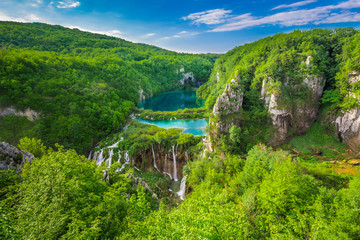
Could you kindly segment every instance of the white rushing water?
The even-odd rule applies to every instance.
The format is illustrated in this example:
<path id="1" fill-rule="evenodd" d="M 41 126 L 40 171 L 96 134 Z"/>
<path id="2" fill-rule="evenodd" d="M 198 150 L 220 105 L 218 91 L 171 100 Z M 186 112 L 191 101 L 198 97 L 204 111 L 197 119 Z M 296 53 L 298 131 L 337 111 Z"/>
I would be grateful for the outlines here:
<path id="1" fill-rule="evenodd" d="M 156 161 L 154 150 L 152 145 L 152 152 L 153 158 L 154 166 L 157 170 L 159 173 L 160 171 L 157 166 Z"/>
<path id="2" fill-rule="evenodd" d="M 176 194 L 181 198 L 179 199 L 184 200 L 185 196 L 186 185 L 186 181 L 187 175 L 185 175 L 182 179 L 181 182 L 180 189 Z"/>
<path id="3" fill-rule="evenodd" d="M 165 154 L 165 164 L 164 169 L 169 169 L 168 161 L 169 162 L 167 159 L 167 156 L 169 155 Z M 171 180 L 173 179 L 171 174 L 167 172 L 163 171 L 165 172 L 162 173 L 168 175 Z"/>
<path id="4" fill-rule="evenodd" d="M 178 181 L 177 174 L 176 158 L 175 147 L 175 145 L 172 146 L 173 156 L 173 163 L 174 177 L 173 176 L 174 180 L 174 181 Z"/>
<path id="5" fill-rule="evenodd" d="M 104 159 L 103 158 L 103 150 L 102 148 L 99 154 L 98 152 L 96 159 L 95 158 L 96 163 L 98 166 L 102 164 L 100 163 L 102 163 Z"/>
<path id="6" fill-rule="evenodd" d="M 108 168 L 110 168 L 112 163 L 112 159 L 114 152 L 113 154 L 113 149 L 110 149 L 109 152 L 109 157 L 106 161 L 108 164 Z"/>
<path id="7" fill-rule="evenodd" d="M 126 165 L 130 163 L 130 158 L 127 151 L 126 151 L 124 155 L 125 162 L 124 163 L 120 168 L 121 169 L 116 170 L 116 172 L 118 172 L 122 171 L 125 167 Z"/>

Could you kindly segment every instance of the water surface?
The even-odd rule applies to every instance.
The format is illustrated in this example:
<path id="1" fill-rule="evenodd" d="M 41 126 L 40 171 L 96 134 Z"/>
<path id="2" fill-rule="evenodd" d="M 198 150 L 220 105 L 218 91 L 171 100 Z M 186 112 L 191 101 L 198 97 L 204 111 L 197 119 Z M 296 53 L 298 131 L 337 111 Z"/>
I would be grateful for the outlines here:
<path id="1" fill-rule="evenodd" d="M 190 91 L 183 90 L 179 91 L 174 91 L 166 92 L 154 95 L 154 96 L 143 101 L 138 105 L 138 108 L 150 109 L 154 111 L 175 111 L 179 109 L 192 108 L 198 108 L 204 106 L 204 100 L 200 99 L 196 97 L 196 91 Z"/>
<path id="2" fill-rule="evenodd" d="M 199 119 L 195 120 L 185 119 L 163 120 L 148 120 L 140 119 L 139 117 L 138 121 L 141 123 L 148 124 L 152 124 L 162 128 L 168 129 L 171 128 L 179 128 L 184 129 L 183 133 L 188 133 L 192 134 L 196 136 L 206 135 L 205 129 L 207 125 L 209 120 L 207 119 Z"/>

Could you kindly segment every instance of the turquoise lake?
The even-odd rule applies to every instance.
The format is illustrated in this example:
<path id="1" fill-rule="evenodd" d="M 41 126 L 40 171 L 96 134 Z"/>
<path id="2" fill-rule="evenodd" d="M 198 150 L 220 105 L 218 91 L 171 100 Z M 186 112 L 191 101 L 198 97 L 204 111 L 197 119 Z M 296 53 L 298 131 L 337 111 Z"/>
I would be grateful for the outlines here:
<path id="1" fill-rule="evenodd" d="M 154 96 L 143 101 L 138 105 L 138 108 L 150 109 L 154 111 L 175 111 L 179 109 L 192 108 L 198 108 L 204 106 L 204 100 L 200 99 L 196 97 L 196 91 L 187 91 L 181 90 L 183 91 L 173 91 L 161 93 Z"/>
<path id="2" fill-rule="evenodd" d="M 206 135 L 205 129 L 208 124 L 208 119 L 199 119 L 195 120 L 187 119 L 162 120 L 148 120 L 140 119 L 140 118 L 137 120 L 141 123 L 146 124 L 152 124 L 166 129 L 171 128 L 180 128 L 184 129 L 183 133 L 188 133 L 192 134 L 196 136 Z"/>
<path id="3" fill-rule="evenodd" d="M 161 93 L 156 95 L 141 102 L 138 106 L 138 108 L 150 109 L 154 111 L 175 111 L 179 109 L 192 108 L 198 108 L 204 106 L 204 100 L 197 98 L 195 91 L 173 91 Z M 152 124 L 166 129 L 171 128 L 179 128 L 184 129 L 183 133 L 188 133 L 192 134 L 196 136 L 202 135 L 206 135 L 205 129 L 208 124 L 208 119 L 199 119 L 195 120 L 187 119 L 161 120 L 145 120 L 139 118 L 138 121 L 145 124 Z"/>

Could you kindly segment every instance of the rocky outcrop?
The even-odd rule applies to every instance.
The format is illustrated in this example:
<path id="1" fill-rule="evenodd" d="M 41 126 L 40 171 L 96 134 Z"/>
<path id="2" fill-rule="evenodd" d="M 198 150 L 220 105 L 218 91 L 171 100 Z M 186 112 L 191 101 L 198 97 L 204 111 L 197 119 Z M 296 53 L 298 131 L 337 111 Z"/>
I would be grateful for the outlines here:
<path id="1" fill-rule="evenodd" d="M 139 100 L 140 102 L 145 100 L 146 99 L 146 95 L 145 97 L 144 92 L 142 88 L 140 88 L 139 91 Z"/>
<path id="2" fill-rule="evenodd" d="M 348 145 L 351 150 L 356 153 L 360 153 L 360 109 L 356 108 L 348 111 L 344 112 L 337 116 L 333 123 L 335 126 L 339 140 Z M 353 91 L 353 89 L 356 89 L 356 85 L 360 82 L 360 73 L 354 71 L 349 74 L 348 85 L 349 83 L 349 96 L 355 98 L 360 105 L 360 97 L 356 95 Z"/>
<path id="3" fill-rule="evenodd" d="M 209 122 L 216 126 L 217 132 L 222 134 L 224 133 L 228 133 L 230 127 L 234 125 L 239 125 L 239 116 L 241 115 L 241 111 L 243 102 L 243 93 L 239 85 L 239 76 L 235 79 L 231 80 L 230 84 L 227 84 L 224 91 L 220 97 L 218 97 L 213 109 L 214 119 Z"/>
<path id="4" fill-rule="evenodd" d="M 296 92 L 305 85 L 308 90 L 308 94 L 305 94 L 303 98 L 293 102 L 287 102 L 280 90 L 278 93 L 272 93 L 267 90 L 273 84 L 274 84 L 270 78 L 266 78 L 263 80 L 261 92 L 261 97 L 265 102 L 265 104 L 268 109 L 269 114 L 271 118 L 272 124 L 277 131 L 272 139 L 270 144 L 277 145 L 286 141 L 289 136 L 289 132 L 292 127 L 294 130 L 294 134 L 300 135 L 306 133 L 316 119 L 318 112 L 320 98 L 322 94 L 325 83 L 324 77 L 307 76 L 309 77 L 304 78 L 300 85 L 292 85 L 288 83 L 290 79 L 288 79 L 281 84 L 291 92 Z M 310 58 L 309 56 L 306 61 L 306 66 L 311 67 Z M 296 97 L 290 96 L 292 98 Z"/>
<path id="5" fill-rule="evenodd" d="M 160 145 L 155 145 L 149 149 L 142 150 L 140 153 L 136 154 L 130 155 L 128 151 L 117 150 L 119 141 L 112 145 L 95 152 L 89 155 L 89 159 L 94 160 L 98 165 L 105 164 L 110 166 L 115 162 L 121 163 L 121 169 L 120 167 L 119 172 L 126 166 L 124 165 L 130 164 L 139 169 L 142 169 L 150 171 L 157 171 L 173 180 L 177 181 L 183 178 L 182 173 L 184 165 L 189 161 L 189 156 L 186 149 L 179 150 L 177 145 L 173 145 L 170 149 L 168 149 Z M 115 152 L 118 152 L 116 156 Z"/>
<path id="6" fill-rule="evenodd" d="M 26 161 L 31 162 L 34 156 L 29 153 L 25 151 L 20 150 L 4 142 L 0 142 L 0 170 L 17 169 L 15 170 L 20 171 L 23 167 Z"/>
<path id="7" fill-rule="evenodd" d="M 201 83 L 202 82 L 200 82 L 195 78 L 193 73 L 191 72 L 187 73 L 183 73 L 182 75 L 182 78 L 180 80 L 181 85 L 186 85 L 184 84 L 191 85 L 192 85 L 196 87 L 200 87 Z"/>
<path id="8" fill-rule="evenodd" d="M 28 108 L 26 110 L 22 111 L 16 110 L 16 109 L 12 107 L 8 107 L 6 108 L 0 109 L 0 116 L 4 117 L 5 116 L 10 114 L 14 114 L 18 116 L 25 117 L 27 117 L 28 120 L 33 121 L 40 118 L 40 113 L 37 112 Z"/>
<path id="9" fill-rule="evenodd" d="M 337 117 L 335 121 L 335 125 L 339 139 L 350 147 L 350 149 L 357 153 L 360 152 L 360 131 L 359 133 L 360 127 L 360 109 L 355 109 L 348 111 Z"/>

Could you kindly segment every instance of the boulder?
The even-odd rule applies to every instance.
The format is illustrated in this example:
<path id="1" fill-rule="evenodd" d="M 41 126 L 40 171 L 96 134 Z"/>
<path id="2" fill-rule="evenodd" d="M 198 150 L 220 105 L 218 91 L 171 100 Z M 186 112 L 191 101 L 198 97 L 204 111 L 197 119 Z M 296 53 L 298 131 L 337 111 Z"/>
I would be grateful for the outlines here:
<path id="1" fill-rule="evenodd" d="M 34 156 L 29 153 L 25 151 L 20 150 L 4 142 L 0 142 L 0 170 L 17 169 L 15 170 L 20 171 L 23 167 L 26 161 L 31 162 Z"/>
<path id="2" fill-rule="evenodd" d="M 229 132 L 229 128 L 234 125 L 238 125 L 239 124 L 238 120 L 241 115 L 241 111 L 243 102 L 243 92 L 239 85 L 239 77 L 231 80 L 230 84 L 227 84 L 222 95 L 218 97 L 213 109 L 213 113 L 216 120 L 210 120 L 210 124 L 215 125 L 216 131 L 218 133 L 224 134 Z"/>

